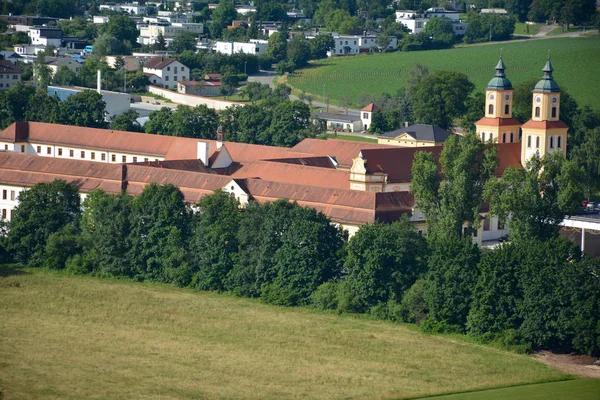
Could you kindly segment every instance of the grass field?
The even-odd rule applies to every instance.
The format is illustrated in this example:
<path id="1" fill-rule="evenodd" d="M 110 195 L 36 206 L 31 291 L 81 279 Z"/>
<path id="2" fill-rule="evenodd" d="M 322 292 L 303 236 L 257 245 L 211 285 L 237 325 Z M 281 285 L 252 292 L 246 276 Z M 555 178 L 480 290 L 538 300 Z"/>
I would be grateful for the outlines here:
<path id="1" fill-rule="evenodd" d="M 209 293 L 199 293 L 162 285 L 66 276 L 57 273 L 0 267 L 0 396 L 3 400 L 40 398 L 53 399 L 90 398 L 118 399 L 141 398 L 217 398 L 228 399 L 313 398 L 333 399 L 362 398 L 405 398 L 566 379 L 565 375 L 527 357 L 440 336 L 427 336 L 410 325 L 390 324 L 356 317 L 319 313 L 306 309 L 274 307 L 250 300 Z"/>
<path id="2" fill-rule="evenodd" d="M 570 26 L 569 29 L 564 29 L 561 27 L 559 27 L 547 33 L 548 36 L 553 36 L 560 35 L 565 33 L 580 32 L 588 31 L 592 29 L 595 29 L 591 26 Z"/>
<path id="3" fill-rule="evenodd" d="M 345 94 L 350 94 L 356 102 L 362 93 L 377 95 L 385 92 L 393 94 L 400 88 L 407 86 L 407 80 L 416 63 L 424 64 L 432 70 L 448 69 L 465 73 L 476 86 L 476 90 L 483 91 L 487 83 L 494 76 L 494 69 L 501 51 L 507 68 L 507 75 L 514 85 L 532 78 L 541 78 L 548 50 L 551 52 L 555 80 L 572 94 L 581 105 L 588 104 L 600 110 L 600 99 L 596 92 L 600 85 L 600 37 L 588 38 L 562 38 L 501 43 L 492 45 L 470 46 L 452 49 L 341 57 L 319 61 L 289 77 L 288 81 L 294 87 L 318 95 L 323 94 L 323 85 L 333 99 L 339 99 Z"/>
<path id="4" fill-rule="evenodd" d="M 428 399 L 435 400 L 503 400 L 507 399 L 514 400 L 563 400 L 567 399 L 574 400 L 598 400 L 600 393 L 600 380 L 576 380 L 545 383 L 481 391 L 477 392 L 442 396 L 429 397 Z"/>
<path id="5" fill-rule="evenodd" d="M 514 34 L 517 35 L 533 35 L 537 34 L 543 25 L 541 24 L 532 24 L 520 23 L 516 23 L 515 28 Z"/>

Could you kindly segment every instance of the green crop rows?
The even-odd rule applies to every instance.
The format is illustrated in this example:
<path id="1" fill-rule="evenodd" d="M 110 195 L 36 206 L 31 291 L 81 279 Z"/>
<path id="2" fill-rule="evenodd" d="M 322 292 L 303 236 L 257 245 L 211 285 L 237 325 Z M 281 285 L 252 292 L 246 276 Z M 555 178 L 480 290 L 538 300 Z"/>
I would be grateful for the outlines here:
<path id="1" fill-rule="evenodd" d="M 600 109 L 600 96 L 596 95 L 600 87 L 600 38 L 595 37 L 587 38 L 559 38 L 513 42 L 499 44 L 461 47 L 452 49 L 388 54 L 379 54 L 334 58 L 319 61 L 289 77 L 289 83 L 294 87 L 320 96 L 324 93 L 329 93 L 332 99 L 337 100 L 348 93 L 357 103 L 362 93 L 376 95 L 387 93 L 393 94 L 400 88 L 406 86 L 409 75 L 417 62 L 426 65 L 431 70 L 455 70 L 466 74 L 476 86 L 477 90 L 483 90 L 494 73 L 494 69 L 501 51 L 507 68 L 507 75 L 514 85 L 532 78 L 541 77 L 544 64 L 549 50 L 555 71 L 554 76 L 559 85 L 567 89 L 580 104 Z"/>

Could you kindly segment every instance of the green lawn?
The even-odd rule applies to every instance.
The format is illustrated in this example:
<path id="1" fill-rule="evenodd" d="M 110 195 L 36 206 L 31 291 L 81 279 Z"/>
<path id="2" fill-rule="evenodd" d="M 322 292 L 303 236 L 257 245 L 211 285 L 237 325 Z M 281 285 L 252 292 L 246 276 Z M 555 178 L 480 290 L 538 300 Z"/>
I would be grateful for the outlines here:
<path id="1" fill-rule="evenodd" d="M 591 30 L 594 27 L 590 26 L 570 26 L 569 29 L 564 29 L 561 27 L 559 27 L 549 32 L 547 35 L 550 36 L 560 35 L 565 33 L 578 32 L 582 32 Z"/>
<path id="2" fill-rule="evenodd" d="M 256 301 L 211 293 L 200 293 L 163 285 L 67 276 L 46 271 L 0 268 L 0 396 L 3 400 L 43 398 L 48 399 L 96 398 L 109 399 L 150 398 L 191 399 L 274 399 L 303 398 L 320 399 L 375 398 L 411 398 L 541 382 L 564 380 L 566 376 L 528 357 L 470 343 L 461 339 L 425 335 L 412 326 L 316 312 L 303 308 L 285 308 L 266 305 Z"/>
<path id="3" fill-rule="evenodd" d="M 537 34 L 543 25 L 541 24 L 532 24 L 520 23 L 516 23 L 515 28 L 514 34 L 517 35 L 533 35 Z"/>
<path id="4" fill-rule="evenodd" d="M 331 94 L 332 99 L 339 99 L 345 94 L 350 94 L 357 102 L 362 93 L 377 95 L 386 92 L 392 94 L 402 87 L 407 86 L 407 80 L 416 63 L 424 64 L 433 70 L 443 69 L 460 71 L 466 74 L 476 86 L 476 90 L 483 91 L 487 83 L 494 76 L 494 69 L 501 51 L 507 68 L 507 75 L 514 85 L 532 78 L 541 78 L 548 50 L 551 52 L 555 81 L 570 92 L 580 104 L 600 109 L 600 99 L 595 89 L 600 87 L 600 37 L 588 38 L 561 38 L 502 43 L 490 45 L 470 46 L 452 49 L 353 56 L 321 60 L 289 77 L 289 83 L 299 89 L 316 94 L 319 98 L 325 83 L 325 91 Z"/>
<path id="5" fill-rule="evenodd" d="M 514 400 L 597 400 L 600 396 L 600 380 L 584 379 L 576 380 L 528 385 L 460 394 L 432 397 L 426 398 L 433 400 L 501 400 L 509 399 Z"/>
<path id="6" fill-rule="evenodd" d="M 377 139 L 375 138 L 369 138 L 360 136 L 356 136 L 339 134 L 335 135 L 336 134 L 323 134 L 317 138 L 325 140 L 330 138 L 335 139 L 337 139 L 355 141 L 373 143 L 377 143 Z"/>

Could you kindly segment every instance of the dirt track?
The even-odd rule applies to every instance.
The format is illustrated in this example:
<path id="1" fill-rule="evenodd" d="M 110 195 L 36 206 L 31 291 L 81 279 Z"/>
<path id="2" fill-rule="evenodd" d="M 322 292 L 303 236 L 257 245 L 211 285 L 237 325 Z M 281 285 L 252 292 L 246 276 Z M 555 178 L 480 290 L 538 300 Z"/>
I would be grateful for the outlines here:
<path id="1" fill-rule="evenodd" d="M 540 351 L 533 357 L 537 360 L 553 368 L 566 373 L 583 377 L 600 379 L 600 365 L 592 365 L 597 358 L 583 355 L 557 354 L 547 351 Z"/>

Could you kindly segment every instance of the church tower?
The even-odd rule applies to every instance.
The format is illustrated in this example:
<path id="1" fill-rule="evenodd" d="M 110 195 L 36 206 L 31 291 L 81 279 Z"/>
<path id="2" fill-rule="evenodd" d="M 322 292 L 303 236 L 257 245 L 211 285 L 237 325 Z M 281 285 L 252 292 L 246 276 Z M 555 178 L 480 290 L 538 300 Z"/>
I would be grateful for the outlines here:
<path id="1" fill-rule="evenodd" d="M 522 126 L 521 162 L 524 167 L 527 161 L 537 152 L 541 158 L 546 154 L 558 151 L 566 157 L 567 135 L 568 126 L 564 122 L 560 121 L 560 88 L 554 80 L 552 76 L 553 68 L 550 61 L 549 57 L 543 69 L 544 74 L 542 78 L 535 86 L 533 90 L 532 118 Z"/>
<path id="2" fill-rule="evenodd" d="M 521 125 L 512 115 L 513 109 L 513 91 L 511 82 L 506 78 L 505 71 L 506 67 L 501 56 L 495 68 L 496 72 L 494 76 L 489 82 L 486 89 L 486 95 L 485 116 L 475 123 L 477 136 L 484 142 L 491 141 L 498 143 L 514 143 L 519 141 L 519 129 Z"/>

